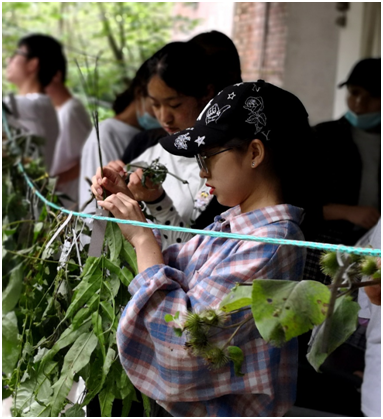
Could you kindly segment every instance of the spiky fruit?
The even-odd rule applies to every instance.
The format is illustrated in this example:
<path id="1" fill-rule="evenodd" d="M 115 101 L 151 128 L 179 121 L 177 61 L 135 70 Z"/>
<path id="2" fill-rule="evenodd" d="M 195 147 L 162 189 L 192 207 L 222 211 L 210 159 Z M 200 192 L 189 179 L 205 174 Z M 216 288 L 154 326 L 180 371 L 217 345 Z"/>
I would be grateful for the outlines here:
<path id="1" fill-rule="evenodd" d="M 367 256 L 361 261 L 360 268 L 361 272 L 365 275 L 370 276 L 374 275 L 379 268 L 377 264 L 377 261 L 375 257 L 371 256 Z"/>
<path id="2" fill-rule="evenodd" d="M 205 355 L 204 357 L 209 364 L 212 368 L 220 368 L 228 363 L 230 359 L 226 352 L 226 350 L 224 350 L 218 347 L 212 347 L 210 350 L 206 351 Z"/>
<path id="3" fill-rule="evenodd" d="M 328 275 L 333 278 L 334 278 L 339 268 L 339 265 L 337 260 L 337 256 L 336 252 L 326 252 L 321 256 L 320 261 L 321 269 L 324 274 Z"/>

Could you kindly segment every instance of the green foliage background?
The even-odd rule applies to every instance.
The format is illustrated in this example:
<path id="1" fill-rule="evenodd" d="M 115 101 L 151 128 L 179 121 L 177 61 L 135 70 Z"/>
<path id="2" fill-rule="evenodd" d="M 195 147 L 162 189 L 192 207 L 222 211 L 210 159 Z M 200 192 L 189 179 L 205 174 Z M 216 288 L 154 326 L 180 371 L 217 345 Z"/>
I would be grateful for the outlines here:
<path id="1" fill-rule="evenodd" d="M 171 40 L 172 30 L 187 32 L 194 27 L 197 22 L 180 16 L 172 16 L 172 2 L 20 2 L 2 2 L 2 51 L 3 79 L 2 86 L 4 94 L 15 89 L 3 77 L 7 59 L 16 48 L 18 39 L 30 33 L 44 33 L 54 36 L 64 44 L 68 62 L 68 87 L 78 96 L 84 96 L 74 59 L 77 59 L 85 72 L 87 59 L 90 69 L 94 68 L 96 54 L 102 54 L 98 62 L 99 81 L 98 86 L 98 98 L 101 102 L 100 119 L 111 116 L 112 112 L 107 110 L 117 94 L 121 92 L 128 86 L 140 64 L 160 48 Z"/>

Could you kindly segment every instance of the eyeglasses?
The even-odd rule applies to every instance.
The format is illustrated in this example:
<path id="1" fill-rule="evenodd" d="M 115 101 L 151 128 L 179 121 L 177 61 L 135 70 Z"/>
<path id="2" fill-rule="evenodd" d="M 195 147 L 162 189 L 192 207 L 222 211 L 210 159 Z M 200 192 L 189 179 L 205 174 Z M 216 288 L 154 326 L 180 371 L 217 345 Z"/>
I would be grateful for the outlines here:
<path id="1" fill-rule="evenodd" d="M 29 58 L 30 54 L 27 52 L 20 50 L 18 50 L 18 49 L 14 51 L 10 57 L 10 59 L 14 58 L 17 55 L 23 56 L 27 58 Z"/>
<path id="2" fill-rule="evenodd" d="M 206 155 L 197 154 L 196 157 L 195 155 L 199 167 L 201 170 L 208 174 L 209 172 L 206 162 L 206 158 L 207 159 L 218 154 L 231 150 L 232 150 L 232 147 L 217 152 Z"/>

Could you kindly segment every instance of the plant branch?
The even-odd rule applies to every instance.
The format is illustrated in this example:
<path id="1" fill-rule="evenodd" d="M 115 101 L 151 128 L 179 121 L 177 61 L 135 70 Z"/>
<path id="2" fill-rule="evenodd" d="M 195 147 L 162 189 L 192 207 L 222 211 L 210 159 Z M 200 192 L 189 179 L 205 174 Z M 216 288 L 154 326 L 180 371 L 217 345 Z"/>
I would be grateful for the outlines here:
<path id="1" fill-rule="evenodd" d="M 331 289 L 331 294 L 328 309 L 326 314 L 326 318 L 324 322 L 323 329 L 322 352 L 326 353 L 328 352 L 329 338 L 330 331 L 331 325 L 331 320 L 334 310 L 335 306 L 335 302 L 337 298 L 337 294 L 339 286 L 342 283 L 343 275 L 350 264 L 350 259 L 348 258 L 344 261 L 344 265 L 339 267 L 339 269 L 335 277 L 333 282 L 333 286 Z"/>

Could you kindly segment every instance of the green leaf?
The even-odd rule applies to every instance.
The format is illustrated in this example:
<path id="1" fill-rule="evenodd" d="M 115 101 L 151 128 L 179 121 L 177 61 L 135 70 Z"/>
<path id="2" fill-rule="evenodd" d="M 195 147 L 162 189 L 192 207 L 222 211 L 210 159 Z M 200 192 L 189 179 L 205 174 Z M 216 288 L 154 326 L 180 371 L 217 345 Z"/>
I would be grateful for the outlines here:
<path id="1" fill-rule="evenodd" d="M 314 325 L 322 323 L 325 317 L 330 296 L 330 292 L 326 286 L 316 281 L 305 280 L 300 282 L 283 280 L 257 280 L 253 281 L 252 304 L 252 311 L 255 323 L 263 339 L 271 343 L 276 346 L 280 346 L 287 341 L 312 329 Z"/>
<path id="2" fill-rule="evenodd" d="M 219 306 L 220 309 L 226 312 L 230 312 L 248 306 L 250 306 L 252 301 L 251 296 L 252 291 L 251 287 L 247 286 L 241 286 L 237 284 L 228 294 L 225 298 L 223 298 Z"/>
<path id="3" fill-rule="evenodd" d="M 19 358 L 20 352 L 20 342 L 18 338 L 18 329 L 17 318 L 15 312 L 9 312 L 4 316 L 2 318 L 2 372 L 5 374 L 11 374 L 13 371 Z"/>
<path id="4" fill-rule="evenodd" d="M 122 247 L 122 243 L 124 239 L 122 235 L 121 231 L 119 227 L 116 223 L 111 222 L 107 222 L 105 234 L 105 240 L 108 246 L 110 253 L 110 259 L 112 262 L 118 260 L 119 258 Z"/>
<path id="5" fill-rule="evenodd" d="M 103 278 L 103 273 L 101 268 L 103 260 L 103 257 L 98 258 L 96 257 L 89 257 L 86 262 L 82 275 L 82 279 L 80 283 L 76 288 L 70 306 L 69 306 L 65 316 L 65 319 L 73 317 L 78 310 L 91 299 L 92 299 L 97 292 L 101 289 Z"/>
<path id="6" fill-rule="evenodd" d="M 238 347 L 234 346 L 230 346 L 227 348 L 229 356 L 231 360 L 234 364 L 234 369 L 236 377 L 237 376 L 244 376 L 244 375 L 241 371 L 242 365 L 244 360 L 244 356 L 242 350 Z"/>
<path id="7" fill-rule="evenodd" d="M 105 346 L 104 348 L 105 342 L 105 338 L 103 333 L 102 320 L 102 319 L 98 312 L 97 311 L 92 314 L 92 320 L 93 330 L 98 339 L 98 340 L 100 344 L 100 348 L 102 352 L 103 358 L 105 358 Z"/>
<path id="8" fill-rule="evenodd" d="M 20 297 L 21 292 L 23 284 L 23 280 L 24 264 L 20 264 L 14 268 L 10 273 L 10 278 L 8 284 L 6 288 L 2 294 L 2 310 L 3 316 L 14 309 Z"/>
<path id="9" fill-rule="evenodd" d="M 81 327 L 74 331 L 72 325 L 63 332 L 60 338 L 48 352 L 44 356 L 41 361 L 40 367 L 41 371 L 52 358 L 62 349 L 68 346 L 74 342 L 82 335 L 88 331 L 91 324 L 90 319 L 88 322 L 84 323 Z"/>
<path id="10" fill-rule="evenodd" d="M 144 410 L 146 417 L 151 417 L 151 404 L 150 400 L 151 400 L 149 397 L 142 393 L 141 394 L 143 402 Z"/>
<path id="11" fill-rule="evenodd" d="M 64 414 L 60 416 L 65 417 L 85 417 L 85 412 L 81 406 L 82 405 L 76 404 L 73 405 L 73 406 L 66 410 Z"/>
<path id="12" fill-rule="evenodd" d="M 30 410 L 34 411 L 38 407 L 36 406 L 34 410 L 32 407 L 33 403 L 36 402 L 46 404 L 50 398 L 53 392 L 52 385 L 50 381 L 44 373 L 38 373 L 34 371 L 31 371 L 31 378 L 23 382 L 17 390 L 17 394 L 15 407 L 21 411 L 28 411 L 30 414 Z M 53 371 L 58 364 L 52 362 L 47 369 L 49 369 L 49 371 Z"/>
<path id="13" fill-rule="evenodd" d="M 104 312 L 107 316 L 109 320 L 113 323 L 115 319 L 115 315 L 113 309 L 109 302 L 105 302 L 103 300 L 100 304 Z"/>
<path id="14" fill-rule="evenodd" d="M 124 266 L 119 272 L 119 278 L 124 286 L 129 287 L 130 283 L 134 277 L 133 273 L 126 267 Z"/>
<path id="15" fill-rule="evenodd" d="M 115 398 L 114 394 L 110 391 L 110 388 L 106 387 L 99 394 L 99 400 L 101 412 L 101 416 L 104 417 L 111 417 L 113 403 Z"/>
<path id="16" fill-rule="evenodd" d="M 322 350 L 323 334 L 324 324 L 322 324 L 316 334 L 309 352 L 307 355 L 307 359 L 316 371 L 320 371 L 318 370 L 329 354 L 330 354 L 338 347 L 347 340 L 356 329 L 358 320 L 358 315 L 360 308 L 359 304 L 355 302 L 348 296 L 343 296 L 336 300 L 333 314 L 331 320 L 328 347 L 328 352 L 324 353 Z"/>
<path id="17" fill-rule="evenodd" d="M 92 296 L 89 301 L 87 301 L 86 307 L 83 307 L 79 309 L 73 318 L 72 322 L 73 328 L 74 330 L 81 326 L 91 315 L 96 309 L 98 306 L 100 301 L 100 297 L 99 293 L 97 293 Z"/>
<path id="18" fill-rule="evenodd" d="M 98 363 L 95 363 L 95 370 L 91 372 L 90 377 L 97 377 L 97 379 L 91 379 L 88 381 L 86 381 L 86 386 L 88 390 L 87 395 L 82 404 L 82 406 L 85 406 L 99 393 L 103 386 L 110 370 L 112 364 L 115 359 L 116 353 L 112 348 L 108 348 L 108 350 L 103 364 L 101 368 Z M 91 368 L 94 366 L 92 364 Z"/>
<path id="19" fill-rule="evenodd" d="M 168 323 L 173 321 L 174 319 L 173 315 L 169 314 L 167 314 L 164 316 L 164 320 Z"/>
<path id="20" fill-rule="evenodd" d="M 65 400 L 71 389 L 75 374 L 88 364 L 92 353 L 97 346 L 98 340 L 93 332 L 81 334 L 65 356 L 64 361 L 59 380 L 52 386 L 54 393 L 51 405 L 51 415 L 56 417 L 60 413 L 64 406 Z"/>
<path id="21" fill-rule="evenodd" d="M 124 261 L 129 265 L 132 270 L 134 276 L 138 275 L 138 270 L 137 259 L 135 251 L 131 244 L 126 240 L 123 240 L 123 243 L 120 255 L 122 260 L 123 261 Z"/>

